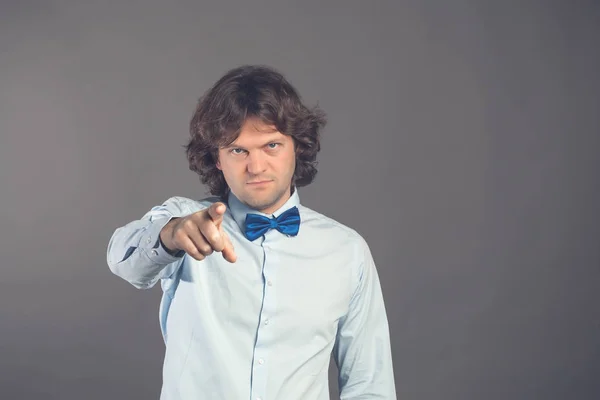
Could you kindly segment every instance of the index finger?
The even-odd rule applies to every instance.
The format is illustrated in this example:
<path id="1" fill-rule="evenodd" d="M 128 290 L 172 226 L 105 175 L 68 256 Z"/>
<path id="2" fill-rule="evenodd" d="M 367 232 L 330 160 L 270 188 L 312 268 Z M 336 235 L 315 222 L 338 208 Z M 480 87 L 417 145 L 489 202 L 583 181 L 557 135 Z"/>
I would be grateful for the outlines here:
<path id="1" fill-rule="evenodd" d="M 208 215 L 213 222 L 217 226 L 221 223 L 226 210 L 226 206 L 224 203 L 220 202 L 216 202 L 212 204 L 211 204 L 208 209 Z"/>

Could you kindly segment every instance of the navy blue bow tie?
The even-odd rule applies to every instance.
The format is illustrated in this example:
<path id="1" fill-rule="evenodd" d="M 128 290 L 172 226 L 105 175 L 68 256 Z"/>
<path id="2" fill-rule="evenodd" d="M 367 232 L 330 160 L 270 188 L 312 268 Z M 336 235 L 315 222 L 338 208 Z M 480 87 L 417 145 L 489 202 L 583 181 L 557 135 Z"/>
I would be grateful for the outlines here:
<path id="1" fill-rule="evenodd" d="M 247 214 L 245 222 L 245 236 L 251 241 L 253 241 L 264 234 L 269 230 L 273 228 L 284 234 L 295 236 L 299 233 L 300 217 L 298 208 L 295 206 L 286 211 L 276 218 L 270 218 L 257 214 Z"/>

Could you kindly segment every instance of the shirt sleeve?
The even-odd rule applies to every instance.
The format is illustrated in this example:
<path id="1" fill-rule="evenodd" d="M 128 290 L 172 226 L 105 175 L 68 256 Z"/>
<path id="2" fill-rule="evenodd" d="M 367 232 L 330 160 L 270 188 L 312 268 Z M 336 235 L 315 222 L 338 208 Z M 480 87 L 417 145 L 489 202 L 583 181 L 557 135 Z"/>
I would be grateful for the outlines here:
<path id="1" fill-rule="evenodd" d="M 389 329 L 384 302 L 377 270 L 367 243 L 361 237 L 357 260 L 362 260 L 356 273 L 357 284 L 350 302 L 348 313 L 339 321 L 337 337 L 333 351 L 333 355 L 339 371 L 338 381 L 341 400 L 396 400 L 396 396 L 391 349 Z"/>
<path id="2" fill-rule="evenodd" d="M 140 219 L 132 221 L 125 225 L 115 230 L 109 242 L 107 250 L 107 262 L 110 269 L 114 274 L 124 279 L 138 289 L 148 289 L 154 286 L 159 279 L 169 277 L 178 267 L 185 253 L 180 251 L 175 254 L 171 254 L 165 249 L 160 240 L 160 233 L 162 229 L 172 218 L 186 216 L 203 208 L 191 199 L 180 197 L 171 197 L 159 206 L 155 206 Z"/>

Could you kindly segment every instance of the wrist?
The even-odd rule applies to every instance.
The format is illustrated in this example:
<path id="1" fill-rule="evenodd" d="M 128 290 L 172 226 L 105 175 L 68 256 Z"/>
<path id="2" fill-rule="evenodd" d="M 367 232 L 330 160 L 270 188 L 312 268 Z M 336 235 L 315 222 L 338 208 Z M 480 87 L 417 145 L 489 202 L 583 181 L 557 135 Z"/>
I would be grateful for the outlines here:
<path id="1" fill-rule="evenodd" d="M 159 235 L 159 240 L 160 244 L 164 249 L 169 254 L 173 255 L 180 251 L 172 242 L 171 239 L 172 238 L 174 225 L 177 223 L 178 217 L 174 217 L 164 226 Z"/>

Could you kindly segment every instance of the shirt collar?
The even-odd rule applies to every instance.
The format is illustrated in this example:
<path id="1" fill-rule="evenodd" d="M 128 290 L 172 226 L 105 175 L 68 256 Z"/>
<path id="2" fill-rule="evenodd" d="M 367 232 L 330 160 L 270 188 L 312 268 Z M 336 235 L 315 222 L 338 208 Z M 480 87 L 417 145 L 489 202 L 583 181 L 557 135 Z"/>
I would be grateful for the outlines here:
<path id="1" fill-rule="evenodd" d="M 243 203 L 230 191 L 227 200 L 228 206 L 232 215 L 243 233 L 245 230 L 245 223 L 246 215 L 250 213 L 258 214 L 269 218 L 273 217 L 277 217 L 289 209 L 300 205 L 299 195 L 297 189 L 294 185 L 292 188 L 293 192 L 289 199 L 278 209 L 271 214 L 266 214 L 258 211 L 250 207 Z"/>

